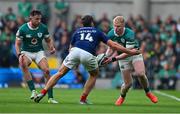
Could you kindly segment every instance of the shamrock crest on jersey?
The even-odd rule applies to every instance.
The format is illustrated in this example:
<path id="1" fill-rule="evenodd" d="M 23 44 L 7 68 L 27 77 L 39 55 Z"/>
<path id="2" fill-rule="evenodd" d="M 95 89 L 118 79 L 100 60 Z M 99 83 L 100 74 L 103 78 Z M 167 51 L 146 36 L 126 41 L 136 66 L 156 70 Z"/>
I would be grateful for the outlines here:
<path id="1" fill-rule="evenodd" d="M 38 37 L 41 38 L 42 37 L 42 33 L 37 33 Z"/>

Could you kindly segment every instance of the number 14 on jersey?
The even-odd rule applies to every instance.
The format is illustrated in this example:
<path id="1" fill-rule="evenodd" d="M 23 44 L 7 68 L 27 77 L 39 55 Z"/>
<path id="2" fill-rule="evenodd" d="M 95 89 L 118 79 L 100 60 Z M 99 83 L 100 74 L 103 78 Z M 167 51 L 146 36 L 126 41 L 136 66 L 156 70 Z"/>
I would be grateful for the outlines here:
<path id="1" fill-rule="evenodd" d="M 82 33 L 80 34 L 81 36 L 80 40 L 87 40 L 91 42 L 93 41 L 93 39 L 91 35 L 91 33 L 86 33 L 88 34 Z"/>

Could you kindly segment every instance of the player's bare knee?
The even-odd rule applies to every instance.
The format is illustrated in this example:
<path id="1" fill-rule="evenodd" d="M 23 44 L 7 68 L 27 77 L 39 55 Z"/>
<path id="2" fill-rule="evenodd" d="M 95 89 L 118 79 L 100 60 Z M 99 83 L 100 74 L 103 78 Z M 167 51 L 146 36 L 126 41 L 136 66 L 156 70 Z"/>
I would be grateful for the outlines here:
<path id="1" fill-rule="evenodd" d="M 43 69 L 44 74 L 49 75 L 50 73 L 49 69 Z"/>
<path id="2" fill-rule="evenodd" d="M 145 76 L 145 72 L 143 71 L 138 71 L 140 72 L 136 72 L 136 75 L 140 77 L 141 77 Z"/>
<path id="3" fill-rule="evenodd" d="M 99 73 L 100 72 L 96 69 L 97 70 L 89 71 L 90 76 L 95 77 L 97 77 Z"/>
<path id="4" fill-rule="evenodd" d="M 147 79 L 147 78 L 145 74 L 144 75 L 137 77 L 141 80 Z"/>
<path id="5" fill-rule="evenodd" d="M 98 77 L 98 74 L 94 74 L 92 75 L 90 74 L 91 77 L 96 78 Z"/>
<path id="6" fill-rule="evenodd" d="M 97 78 L 99 76 L 97 75 L 90 75 L 91 78 Z"/>
<path id="7" fill-rule="evenodd" d="M 21 64 L 23 65 L 20 65 L 23 71 L 27 71 L 28 70 L 28 66 L 25 64 Z"/>

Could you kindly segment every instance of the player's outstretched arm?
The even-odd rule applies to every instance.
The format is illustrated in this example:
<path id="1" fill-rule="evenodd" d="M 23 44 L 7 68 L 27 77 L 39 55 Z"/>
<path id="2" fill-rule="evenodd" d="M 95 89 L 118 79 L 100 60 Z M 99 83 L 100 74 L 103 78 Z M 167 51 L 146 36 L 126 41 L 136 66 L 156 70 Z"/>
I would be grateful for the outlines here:
<path id="1" fill-rule="evenodd" d="M 115 56 L 116 61 L 117 60 L 121 60 L 131 56 L 131 55 L 124 53 L 121 54 L 117 56 Z"/>
<path id="2" fill-rule="evenodd" d="M 121 60 L 126 58 L 132 56 L 132 55 L 125 53 L 123 53 L 117 56 L 115 56 L 116 60 Z M 130 49 L 133 50 L 138 50 L 136 49 Z M 138 51 L 141 52 L 141 50 Z M 136 53 L 136 55 L 137 55 L 137 54 Z"/>
<path id="3" fill-rule="evenodd" d="M 102 63 L 102 65 L 106 65 L 110 63 L 115 61 L 124 59 L 128 57 L 133 56 L 126 53 L 123 53 L 119 55 L 106 58 Z M 132 50 L 134 50 L 133 48 Z"/>
<path id="4" fill-rule="evenodd" d="M 105 54 L 106 54 L 107 57 L 113 56 L 111 55 L 115 52 L 114 51 L 112 48 L 108 47 L 108 49 L 107 49 Z"/>
<path id="5" fill-rule="evenodd" d="M 121 54 L 117 56 L 115 56 L 109 57 L 103 60 L 102 65 L 104 66 L 112 62 L 116 62 L 115 61 L 124 59 L 130 56 L 132 56 L 125 53 L 122 54 Z"/>
<path id="6" fill-rule="evenodd" d="M 116 50 L 119 51 L 126 53 L 130 55 L 136 55 L 142 53 L 140 51 L 135 49 L 130 49 L 132 50 L 127 49 L 116 42 L 111 41 L 113 40 L 108 40 L 107 45 L 111 47 L 111 48 Z"/>

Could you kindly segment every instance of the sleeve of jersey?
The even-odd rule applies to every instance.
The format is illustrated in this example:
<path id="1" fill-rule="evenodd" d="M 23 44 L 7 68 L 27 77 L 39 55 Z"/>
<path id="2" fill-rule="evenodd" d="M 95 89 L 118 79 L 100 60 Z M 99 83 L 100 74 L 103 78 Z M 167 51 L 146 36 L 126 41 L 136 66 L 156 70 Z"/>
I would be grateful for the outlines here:
<path id="1" fill-rule="evenodd" d="M 132 31 L 130 31 L 128 35 L 130 35 L 128 37 L 130 41 L 135 41 L 135 33 Z"/>
<path id="2" fill-rule="evenodd" d="M 128 37 L 130 42 L 133 42 L 134 44 L 134 48 L 139 48 L 139 42 L 135 37 L 135 33 L 132 31 L 130 31 L 128 35 L 130 35 Z"/>
<path id="3" fill-rule="evenodd" d="M 102 43 L 103 41 L 106 45 L 107 43 L 107 42 L 109 39 L 104 33 L 100 32 L 99 32 Z"/>
<path id="4" fill-rule="evenodd" d="M 22 27 L 20 27 L 16 33 L 16 38 L 20 40 L 24 38 L 23 33 Z"/>
<path id="5" fill-rule="evenodd" d="M 49 32 L 47 27 L 45 27 L 44 39 L 45 38 L 49 38 L 50 36 Z"/>

